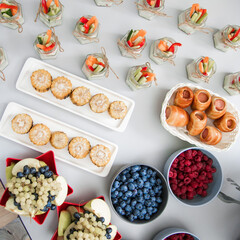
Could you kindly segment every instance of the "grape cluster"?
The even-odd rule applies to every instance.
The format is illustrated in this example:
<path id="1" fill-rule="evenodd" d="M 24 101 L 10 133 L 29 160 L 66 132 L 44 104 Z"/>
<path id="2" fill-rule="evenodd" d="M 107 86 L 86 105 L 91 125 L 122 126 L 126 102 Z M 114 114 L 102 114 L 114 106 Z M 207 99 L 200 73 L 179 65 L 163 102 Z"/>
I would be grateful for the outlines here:
<path id="1" fill-rule="evenodd" d="M 69 234 L 67 235 L 67 239 L 74 240 L 84 240 L 82 239 L 91 240 L 102 240 L 111 239 L 111 235 L 110 235 L 112 231 L 111 227 L 107 227 L 104 223 L 105 219 L 103 217 L 99 218 L 92 213 L 85 211 L 85 213 L 81 214 L 77 212 L 74 213 L 75 221 L 75 226 L 71 228 Z"/>
<path id="2" fill-rule="evenodd" d="M 61 189 L 60 183 L 55 181 L 55 176 L 52 171 L 50 171 L 48 166 L 40 167 L 37 172 L 36 168 L 25 165 L 22 172 L 18 172 L 16 177 L 12 177 L 10 181 L 7 183 L 7 187 L 10 193 L 10 195 L 14 197 L 14 205 L 18 207 L 19 210 L 23 210 L 28 213 L 33 218 L 39 211 L 47 213 L 48 209 L 54 210 L 56 209 L 56 205 L 52 203 L 55 199 L 56 195 L 58 194 Z"/>

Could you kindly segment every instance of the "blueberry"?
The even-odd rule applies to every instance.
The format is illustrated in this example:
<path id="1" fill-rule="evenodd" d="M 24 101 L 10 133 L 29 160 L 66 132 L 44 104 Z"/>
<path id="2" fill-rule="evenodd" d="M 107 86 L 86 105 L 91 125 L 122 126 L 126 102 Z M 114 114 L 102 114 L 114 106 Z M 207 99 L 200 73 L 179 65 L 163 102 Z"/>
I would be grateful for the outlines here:
<path id="1" fill-rule="evenodd" d="M 105 235 L 107 239 L 111 239 L 111 235 L 107 233 L 106 235 Z"/>
<path id="2" fill-rule="evenodd" d="M 157 197 L 156 200 L 157 203 L 161 203 L 162 201 L 161 197 Z"/>
<path id="3" fill-rule="evenodd" d="M 118 192 L 118 198 L 120 198 L 124 195 L 123 194 L 122 192 Z"/>
<path id="4" fill-rule="evenodd" d="M 85 213 L 90 214 L 90 211 L 85 210 Z"/>
<path id="5" fill-rule="evenodd" d="M 105 222 L 105 218 L 103 217 L 101 217 L 96 220 L 99 221 L 103 223 Z"/>
<path id="6" fill-rule="evenodd" d="M 24 175 L 22 172 L 18 172 L 17 174 L 17 178 L 21 178 L 25 176 Z"/>
<path id="7" fill-rule="evenodd" d="M 145 169 L 141 169 L 140 174 L 142 176 L 146 176 L 147 172 Z"/>
<path id="8" fill-rule="evenodd" d="M 132 197 L 132 195 L 133 195 L 131 191 L 128 191 L 124 194 L 128 197 Z"/>
<path id="9" fill-rule="evenodd" d="M 128 187 L 126 185 L 122 185 L 120 189 L 122 190 L 120 191 L 127 192 L 128 191 Z"/>
<path id="10" fill-rule="evenodd" d="M 127 218 L 132 222 L 134 221 L 134 215 L 132 214 Z"/>
<path id="11" fill-rule="evenodd" d="M 132 191 L 133 190 L 135 189 L 135 185 L 133 183 L 129 183 L 128 185 L 128 189 Z"/>
<path id="12" fill-rule="evenodd" d="M 150 182 L 146 181 L 144 184 L 145 189 L 146 188 L 150 188 L 151 186 Z"/>
<path id="13" fill-rule="evenodd" d="M 121 213 L 123 209 L 119 206 L 118 207 L 117 205 L 116 210 L 121 216 Z"/>
<path id="14" fill-rule="evenodd" d="M 32 167 L 31 169 L 30 167 L 30 174 L 35 174 L 36 172 L 36 168 Z"/>
<path id="15" fill-rule="evenodd" d="M 137 203 L 136 205 L 136 209 L 141 210 L 143 209 L 143 205 L 141 203 Z"/>
<path id="16" fill-rule="evenodd" d="M 149 193 L 149 189 L 147 188 L 143 188 L 143 193 L 145 194 Z"/>
<path id="17" fill-rule="evenodd" d="M 116 178 L 117 181 L 120 181 L 121 180 L 121 176 L 119 174 Z"/>
<path id="18" fill-rule="evenodd" d="M 131 178 L 131 174 L 129 173 L 127 173 L 126 176 L 127 179 Z"/>
<path id="19" fill-rule="evenodd" d="M 156 171 L 153 171 L 152 176 L 155 177 L 156 177 L 157 173 Z"/>
<path id="20" fill-rule="evenodd" d="M 140 215 L 140 211 L 137 209 L 136 208 L 133 212 L 134 216 L 138 216 L 137 217 Z"/>
<path id="21" fill-rule="evenodd" d="M 44 166 L 45 171 L 49 171 L 49 166 Z"/>
<path id="22" fill-rule="evenodd" d="M 45 178 L 49 178 L 50 176 L 49 172 L 47 170 L 44 174 Z"/>
<path id="23" fill-rule="evenodd" d="M 143 196 L 143 192 L 140 188 L 137 192 L 137 196 L 140 197 L 138 196 Z"/>
<path id="24" fill-rule="evenodd" d="M 45 205 L 43 209 L 39 209 L 42 211 L 45 212 L 49 211 L 48 210 L 46 207 Z"/>
<path id="25" fill-rule="evenodd" d="M 70 234 L 72 234 L 77 230 L 75 228 L 71 228 L 70 230 Z"/>
<path id="26" fill-rule="evenodd" d="M 52 204 L 50 203 L 52 202 L 48 201 L 46 207 L 49 208 L 50 208 Z"/>
<path id="27" fill-rule="evenodd" d="M 67 239 L 70 239 L 70 234 L 68 234 L 67 237 Z"/>
<path id="28" fill-rule="evenodd" d="M 145 205 L 148 207 L 152 205 L 150 204 L 152 204 L 150 200 L 146 200 L 148 201 L 145 201 Z"/>
<path id="29" fill-rule="evenodd" d="M 78 220 L 75 220 L 74 223 L 77 224 L 78 224 Z"/>
<path id="30" fill-rule="evenodd" d="M 155 184 L 156 183 L 156 179 L 153 177 L 152 177 L 149 179 L 150 183 Z"/>
<path id="31" fill-rule="evenodd" d="M 53 172 L 51 171 L 49 171 L 49 176 L 52 177 L 53 176 Z"/>
<path id="32" fill-rule="evenodd" d="M 132 174 L 132 178 L 135 180 L 139 178 L 139 173 L 136 172 Z"/>
<path id="33" fill-rule="evenodd" d="M 131 212 L 132 210 L 131 206 L 129 205 L 128 204 L 125 208 L 126 213 L 127 212 Z"/>
<path id="34" fill-rule="evenodd" d="M 52 204 L 51 206 L 51 210 L 55 210 L 56 209 L 56 205 Z"/>
<path id="35" fill-rule="evenodd" d="M 158 203 L 156 202 L 152 202 L 152 205 L 151 205 L 154 209 L 154 207 L 158 207 Z"/>
<path id="36" fill-rule="evenodd" d="M 117 189 L 112 186 L 111 191 L 111 193 L 115 191 Z"/>
<path id="37" fill-rule="evenodd" d="M 153 212 L 153 214 L 157 212 L 159 210 L 157 208 L 153 208 L 152 214 Z"/>
<path id="38" fill-rule="evenodd" d="M 147 208 L 147 211 L 149 214 L 152 213 L 153 209 L 151 206 Z"/>
<path id="39" fill-rule="evenodd" d="M 133 173 L 141 170 L 141 166 L 137 165 L 136 165 L 131 168 L 131 172 L 133 172 Z"/>
<path id="40" fill-rule="evenodd" d="M 146 166 L 142 166 L 142 170 L 143 169 L 147 171 L 148 169 L 148 167 Z"/>
<path id="41" fill-rule="evenodd" d="M 106 228 L 106 233 L 109 234 L 112 232 L 112 228 L 111 227 L 107 227 L 109 228 Z"/>
<path id="42" fill-rule="evenodd" d="M 138 218 L 141 220 L 145 219 L 144 218 L 144 215 L 142 215 L 141 212 Z"/>
<path id="43" fill-rule="evenodd" d="M 153 186 L 153 190 L 156 194 L 159 190 L 160 192 L 160 190 L 159 186 L 155 186 L 154 188 Z"/>
<path id="44" fill-rule="evenodd" d="M 144 194 L 144 199 L 146 200 L 148 200 L 152 197 L 148 194 Z"/>
<path id="45" fill-rule="evenodd" d="M 121 181 L 124 182 L 128 179 L 127 178 L 126 175 L 122 175 L 121 177 Z"/>
<path id="46" fill-rule="evenodd" d="M 148 169 L 147 172 L 148 175 L 152 175 L 153 172 L 152 169 Z"/>
<path id="47" fill-rule="evenodd" d="M 136 189 L 132 191 L 132 193 L 133 195 L 131 196 L 135 197 L 137 194 L 137 190 Z"/>
<path id="48" fill-rule="evenodd" d="M 147 214 L 147 210 L 145 209 L 144 208 L 141 212 L 142 216 L 143 215 Z"/>
<path id="49" fill-rule="evenodd" d="M 130 168 L 125 169 L 124 171 L 122 171 L 121 175 L 126 175 L 128 172 L 129 174 Z"/>
<path id="50" fill-rule="evenodd" d="M 76 212 L 75 212 L 73 216 L 74 216 L 75 219 L 79 220 L 81 216 L 80 213 Z"/>
<path id="51" fill-rule="evenodd" d="M 128 197 L 124 194 L 122 197 L 122 200 L 126 201 L 127 199 L 128 201 Z"/>
<path id="52" fill-rule="evenodd" d="M 114 199 L 116 198 L 115 192 L 112 192 L 111 194 L 111 198 Z"/>
<path id="53" fill-rule="evenodd" d="M 30 169 L 26 164 L 23 169 L 23 174 L 26 175 L 30 174 Z"/>
<path id="54" fill-rule="evenodd" d="M 35 177 L 38 178 L 40 177 L 41 173 L 40 172 L 36 172 Z"/>
<path id="55" fill-rule="evenodd" d="M 161 190 L 159 191 L 155 194 L 157 197 L 160 197 L 162 193 L 162 190 Z"/>
<path id="56" fill-rule="evenodd" d="M 120 185 L 119 181 L 115 181 L 113 185 L 115 188 L 118 188 Z"/>
<path id="57" fill-rule="evenodd" d="M 50 197 L 51 201 L 55 200 L 55 196 L 52 196 Z"/>
<path id="58" fill-rule="evenodd" d="M 155 192 L 151 189 L 150 189 L 149 193 L 151 196 L 155 196 Z"/>
<path id="59" fill-rule="evenodd" d="M 145 183 L 148 179 L 147 178 L 147 176 L 142 176 L 142 179 Z"/>
<path id="60" fill-rule="evenodd" d="M 131 206 L 134 207 L 137 203 L 137 202 L 134 198 L 131 202 Z"/>
<path id="61" fill-rule="evenodd" d="M 122 201 L 120 204 L 121 208 L 125 208 L 126 204 L 127 205 L 125 201 Z"/>
<path id="62" fill-rule="evenodd" d="M 134 179 L 133 178 L 129 178 L 128 181 L 128 183 L 133 183 L 134 181 Z"/>
<path id="63" fill-rule="evenodd" d="M 150 215 L 148 214 L 146 214 L 145 217 L 146 220 L 150 220 Z"/>
<path id="64" fill-rule="evenodd" d="M 40 175 L 41 173 L 42 175 L 45 171 L 45 168 L 43 167 L 39 168 Z"/>
<path id="65" fill-rule="evenodd" d="M 156 181 L 157 184 L 160 185 L 162 184 L 162 182 L 160 178 L 157 178 Z"/>
<path id="66" fill-rule="evenodd" d="M 112 199 L 113 204 L 117 204 L 118 203 L 118 199 L 117 198 L 113 198 L 115 199 Z"/>
<path id="67" fill-rule="evenodd" d="M 14 198 L 14 205 L 17 206 L 20 204 L 16 202 Z"/>
<path id="68" fill-rule="evenodd" d="M 139 188 L 142 188 L 144 186 L 144 182 L 140 177 L 137 181 L 137 182 L 139 186 Z"/>
<path id="69" fill-rule="evenodd" d="M 125 211 L 125 216 L 130 216 L 131 214 L 131 212 Z"/>
<path id="70" fill-rule="evenodd" d="M 38 200 L 38 194 L 37 193 L 33 193 L 34 196 L 35 194 L 35 199 L 33 200 Z"/>

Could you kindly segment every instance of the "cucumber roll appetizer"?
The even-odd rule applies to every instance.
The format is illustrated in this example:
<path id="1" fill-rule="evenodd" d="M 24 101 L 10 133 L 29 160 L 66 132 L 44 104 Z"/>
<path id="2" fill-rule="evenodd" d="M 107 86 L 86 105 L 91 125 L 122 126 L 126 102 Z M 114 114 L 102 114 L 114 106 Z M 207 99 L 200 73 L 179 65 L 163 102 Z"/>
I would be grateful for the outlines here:
<path id="1" fill-rule="evenodd" d="M 99 24 L 98 20 L 96 16 L 91 16 L 87 15 L 89 16 L 84 16 L 80 18 L 76 24 L 73 34 L 76 38 L 81 44 L 86 44 L 99 41 L 97 37 L 98 37 L 99 28 Z"/>
<path id="2" fill-rule="evenodd" d="M 0 71 L 2 71 L 7 67 L 8 63 L 7 57 L 5 52 L 2 47 L 1 49 L 0 47 Z"/>
<path id="3" fill-rule="evenodd" d="M 123 56 L 132 58 L 136 58 L 135 59 L 141 56 L 140 53 L 142 52 L 146 45 L 146 37 L 145 37 L 147 32 L 144 30 L 143 29 L 139 30 L 135 30 L 131 29 L 122 39 L 118 41 L 118 46 L 122 55 Z"/>
<path id="4" fill-rule="evenodd" d="M 39 34 L 36 39 L 34 43 L 34 47 L 41 59 L 53 59 L 57 56 L 59 49 L 58 45 L 56 41 L 56 37 L 54 33 L 53 33 L 51 29 L 50 28 L 47 32 Z"/>
<path id="5" fill-rule="evenodd" d="M 107 68 L 109 68 L 108 63 L 106 64 L 103 54 L 98 53 L 100 54 L 94 54 L 88 55 L 86 59 L 82 68 L 82 70 L 85 75 L 88 79 L 89 80 L 99 79 L 105 77 L 107 72 Z"/>
<path id="6" fill-rule="evenodd" d="M 180 29 L 187 34 L 191 34 L 195 32 L 197 30 L 203 30 L 203 28 L 207 19 L 208 14 L 206 9 L 200 8 L 199 4 L 193 4 L 192 7 L 186 10 L 179 15 L 179 23 L 178 25 L 179 29 Z"/>
<path id="7" fill-rule="evenodd" d="M 18 24 L 22 25 L 24 22 L 21 6 L 20 4 L 13 0 L 2 0 L 0 3 L 0 16 L 1 24 L 12 29 L 16 29 L 19 27 Z"/>
<path id="8" fill-rule="evenodd" d="M 40 20 L 49 27 L 54 27 L 62 24 L 62 17 L 63 7 L 59 0 L 40 0 Z"/>
<path id="9" fill-rule="evenodd" d="M 231 95 L 239 95 L 240 93 L 240 72 L 235 73 L 226 75 L 224 79 L 223 88 Z"/>
<path id="10" fill-rule="evenodd" d="M 203 81 L 208 83 L 211 77 L 215 74 L 216 70 L 216 64 L 214 60 L 208 57 L 203 57 L 203 56 L 193 61 L 188 65 L 187 64 L 187 69 L 188 79 L 195 82 L 199 83 L 199 82 Z"/>
<path id="11" fill-rule="evenodd" d="M 216 48 L 224 52 L 226 52 L 231 49 L 235 50 L 240 49 L 240 27 L 236 25 L 228 25 L 225 27 L 213 35 L 215 36 L 213 36 L 215 48 Z"/>
<path id="12" fill-rule="evenodd" d="M 173 59 L 176 57 L 176 53 L 178 49 L 178 47 L 183 46 L 181 45 L 183 44 L 175 42 L 172 38 L 163 37 L 165 38 L 162 38 L 153 42 L 150 49 L 150 57 L 155 63 L 159 65 L 162 64 L 167 61 L 173 64 L 174 64 Z"/>
<path id="13" fill-rule="evenodd" d="M 146 63 L 146 64 L 130 68 L 127 77 L 126 82 L 129 87 L 133 90 L 139 90 L 139 89 L 151 87 L 153 81 L 156 81 L 156 76 L 153 72 L 149 63 Z"/>

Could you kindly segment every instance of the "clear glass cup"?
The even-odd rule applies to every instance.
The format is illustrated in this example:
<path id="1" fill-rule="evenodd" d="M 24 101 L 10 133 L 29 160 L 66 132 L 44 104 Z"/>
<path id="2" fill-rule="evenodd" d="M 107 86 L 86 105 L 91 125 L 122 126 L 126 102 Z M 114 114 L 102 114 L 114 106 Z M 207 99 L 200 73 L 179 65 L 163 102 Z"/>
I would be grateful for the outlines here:
<path id="1" fill-rule="evenodd" d="M 102 53 L 97 53 L 95 54 L 91 54 L 87 55 L 87 56 L 84 62 L 82 69 L 83 73 L 84 73 L 88 80 L 100 79 L 105 77 L 107 73 L 108 67 L 108 62 L 106 62 L 106 59 Z M 86 66 L 86 61 L 89 56 L 92 56 L 96 58 L 101 58 L 104 62 L 105 68 L 100 72 L 95 72 L 91 71 L 87 65 Z"/>
<path id="2" fill-rule="evenodd" d="M 138 10 L 139 16 L 140 16 L 146 19 L 151 20 L 156 16 L 156 15 L 157 14 L 152 11 L 151 10 L 153 10 L 157 12 L 161 12 L 164 8 L 165 2 L 165 0 L 161 0 L 160 2 L 160 6 L 156 8 L 155 7 L 151 7 L 147 2 L 147 0 L 138 0 L 138 3 L 143 5 L 151 11 L 145 10 L 139 6 Z"/>
<path id="3" fill-rule="evenodd" d="M 188 65 L 187 64 L 187 69 L 188 79 L 195 82 L 199 83 L 202 82 L 206 82 L 208 83 L 212 76 L 215 74 L 216 70 L 216 64 L 214 60 L 214 64 L 211 70 L 211 72 L 206 75 L 202 74 L 200 70 L 199 69 L 199 64 L 202 59 L 204 59 L 204 57 L 202 56 L 197 59 L 193 61 Z M 211 59 L 210 57 L 209 60 L 213 61 L 212 57 Z"/>
<path id="4" fill-rule="evenodd" d="M 231 95 L 239 95 L 240 93 L 240 72 L 236 72 L 238 73 L 234 73 L 226 75 L 224 79 L 223 88 Z"/>
<path id="5" fill-rule="evenodd" d="M 18 23 L 22 25 L 24 22 L 23 14 L 22 11 L 21 4 L 20 4 L 13 0 L 8 0 L 8 2 L 16 6 L 18 6 L 18 8 L 17 13 L 13 16 L 9 18 L 4 16 L 3 15 L 0 9 L 0 19 L 8 21 L 6 20 L 14 20 L 18 22 Z M 3 25 L 12 29 L 16 29 L 18 28 L 18 24 L 17 24 L 13 22 L 11 23 L 0 23 Z"/>
<path id="6" fill-rule="evenodd" d="M 59 6 L 60 10 L 57 14 L 53 16 L 49 16 L 48 14 L 45 14 L 43 9 L 42 4 L 40 4 L 41 8 L 40 6 L 40 19 L 43 23 L 49 27 L 54 27 L 62 24 L 63 6 L 60 2 L 59 0 Z"/>
<path id="7" fill-rule="evenodd" d="M 179 22 L 178 27 L 183 31 L 188 34 L 191 34 L 198 30 L 197 28 L 201 28 L 204 27 L 208 17 L 205 18 L 201 24 L 198 24 L 192 21 L 190 17 L 190 14 L 191 8 L 189 8 L 187 9 L 179 15 Z"/>
<path id="8" fill-rule="evenodd" d="M 81 30 L 79 28 L 80 23 L 80 19 L 79 19 L 75 26 L 75 28 L 73 32 L 74 37 L 82 44 L 86 44 L 94 42 L 98 42 L 99 24 L 100 26 L 99 22 L 98 25 L 94 32 L 90 33 L 86 33 L 88 34 L 81 32 Z M 82 16 L 84 17 L 88 19 L 88 20 L 91 19 L 92 16 L 88 15 L 86 16 Z"/>
<path id="9" fill-rule="evenodd" d="M 59 47 L 57 43 L 56 42 L 56 38 L 54 34 L 52 34 L 51 39 L 51 40 L 56 43 L 55 44 L 54 48 L 49 51 L 47 51 L 47 52 L 37 47 L 36 45 L 39 44 L 38 39 L 38 37 L 42 37 L 42 36 L 46 35 L 46 32 L 39 34 L 36 39 L 34 43 L 34 48 L 38 54 L 39 56 L 42 60 L 49 59 L 55 59 L 57 56 L 59 49 Z"/>
<path id="10" fill-rule="evenodd" d="M 171 54 L 161 51 L 158 47 L 158 45 L 161 40 L 166 42 L 169 47 L 174 43 L 176 43 L 177 42 L 173 39 L 168 37 L 164 37 L 164 38 L 159 39 L 153 42 L 150 49 L 150 57 L 155 63 L 159 65 L 164 63 L 168 61 L 168 62 L 173 63 L 173 59 L 177 56 L 176 55 L 178 48 L 178 46 L 175 46 L 174 48 L 175 50 L 173 54 Z"/>
<path id="11" fill-rule="evenodd" d="M 140 67 L 148 67 L 148 71 L 152 73 L 153 71 L 150 67 L 149 65 L 145 64 L 143 65 L 135 66 L 129 69 L 129 70 L 126 80 L 127 85 L 133 90 L 133 91 L 142 89 L 151 87 L 152 85 L 152 81 L 144 83 L 145 84 L 140 84 L 139 82 L 135 80 L 135 74 L 136 70 Z"/>
<path id="12" fill-rule="evenodd" d="M 0 71 L 2 71 L 7 67 L 8 63 L 7 55 L 6 54 L 3 48 L 0 48 Z"/>

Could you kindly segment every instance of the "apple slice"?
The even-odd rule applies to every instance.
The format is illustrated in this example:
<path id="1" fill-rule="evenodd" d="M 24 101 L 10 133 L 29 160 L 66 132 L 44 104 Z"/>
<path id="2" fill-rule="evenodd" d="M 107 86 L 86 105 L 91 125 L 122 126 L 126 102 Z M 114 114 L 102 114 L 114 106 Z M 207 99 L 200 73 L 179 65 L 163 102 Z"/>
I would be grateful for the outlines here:
<path id="1" fill-rule="evenodd" d="M 112 229 L 111 233 L 108 234 L 111 236 L 110 240 L 113 240 L 115 237 L 117 233 L 117 227 L 114 225 L 108 225 L 107 228 L 111 228 Z"/>
<path id="2" fill-rule="evenodd" d="M 94 199 L 90 201 L 85 205 L 84 204 L 84 209 L 93 213 L 98 217 L 102 217 L 104 218 L 104 222 L 102 222 L 106 225 L 109 225 L 111 218 L 111 213 L 109 207 L 105 201 L 101 199 Z"/>
<path id="3" fill-rule="evenodd" d="M 61 189 L 56 197 L 54 201 L 56 203 L 54 204 L 58 206 L 62 205 L 65 200 L 67 196 L 68 190 L 68 186 L 66 181 L 64 177 L 60 176 L 57 176 L 56 181 L 60 183 L 61 185 Z"/>
<path id="4" fill-rule="evenodd" d="M 15 198 L 11 197 L 7 200 L 6 204 L 5 209 L 19 215 L 25 216 L 29 216 L 29 214 L 23 210 L 19 210 L 17 207 L 17 206 L 14 205 L 14 199 Z"/>
<path id="5" fill-rule="evenodd" d="M 75 228 L 76 226 L 76 225 L 74 222 L 70 224 L 67 228 L 64 233 L 64 240 L 68 240 L 67 236 L 70 232 L 71 227 L 72 228 Z"/>
<path id="6" fill-rule="evenodd" d="M 12 171 L 12 175 L 16 176 L 18 172 L 23 172 L 23 169 L 25 165 L 26 165 L 31 168 L 32 167 L 36 167 L 34 168 L 39 169 L 40 167 L 40 165 L 39 160 L 32 158 L 26 158 L 28 159 L 24 159 L 20 161 L 13 167 Z"/>
<path id="7" fill-rule="evenodd" d="M 71 214 L 71 218 L 73 222 L 75 220 L 74 213 L 76 212 L 80 213 L 84 213 L 84 211 L 81 207 L 77 206 L 78 207 L 74 206 L 68 206 L 66 210 Z"/>
<path id="8" fill-rule="evenodd" d="M 10 179 L 11 181 L 12 176 L 13 178 L 12 171 L 13 167 L 17 164 L 13 163 L 11 163 L 11 165 L 7 167 L 6 168 L 6 177 L 7 183 Z"/>
<path id="9" fill-rule="evenodd" d="M 61 236 L 59 237 L 63 236 L 65 231 L 71 223 L 71 214 L 66 210 L 62 210 L 60 213 L 59 221 L 58 226 L 58 236 Z"/>

